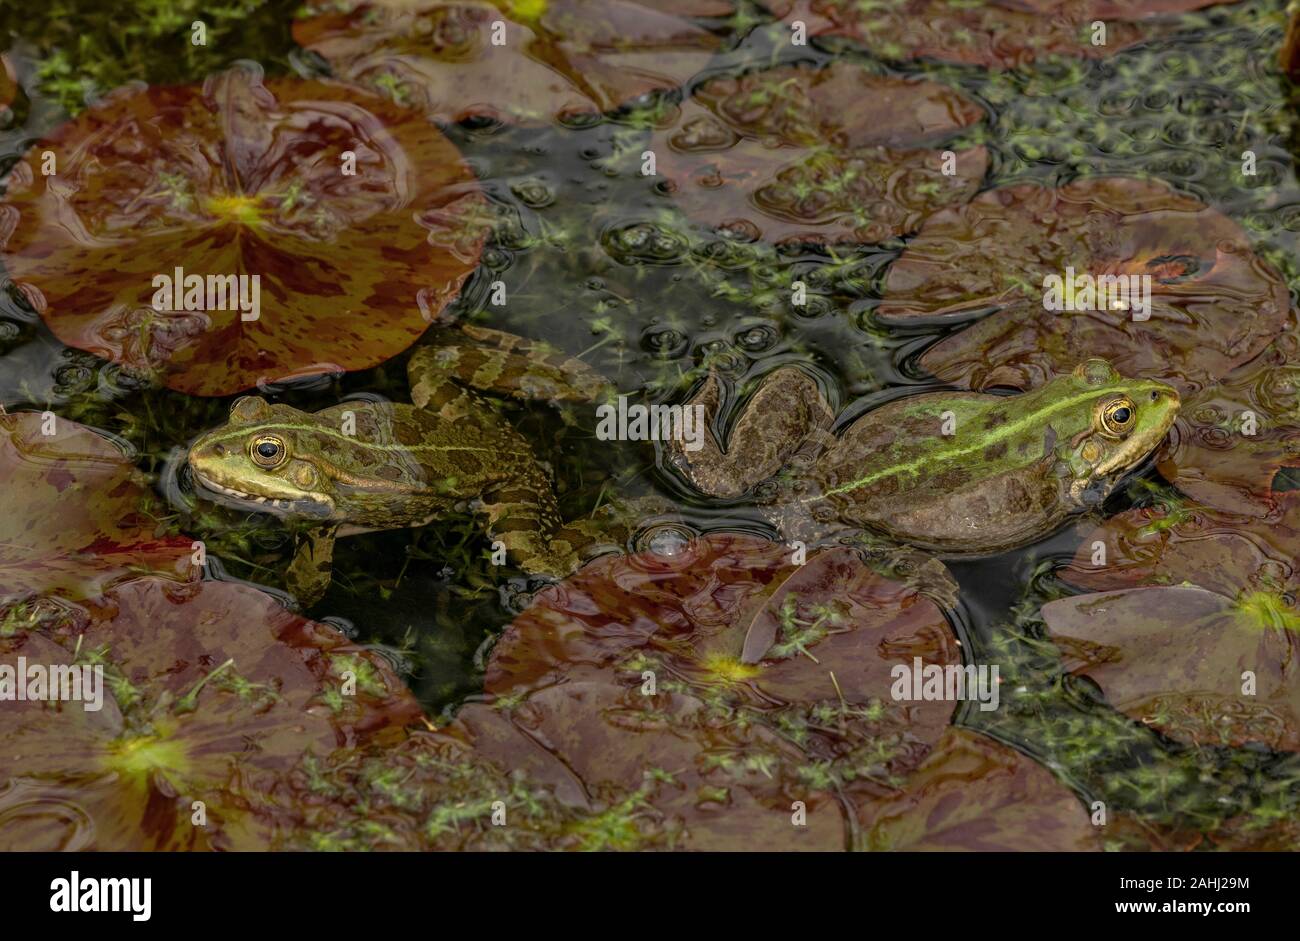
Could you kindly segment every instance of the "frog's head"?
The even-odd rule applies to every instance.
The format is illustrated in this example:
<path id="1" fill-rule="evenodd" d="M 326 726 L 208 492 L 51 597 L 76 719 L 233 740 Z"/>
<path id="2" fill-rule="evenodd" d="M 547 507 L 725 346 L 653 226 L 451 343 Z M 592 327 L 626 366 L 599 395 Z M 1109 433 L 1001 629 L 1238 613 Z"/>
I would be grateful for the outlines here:
<path id="1" fill-rule="evenodd" d="M 1180 406 L 1179 393 L 1172 387 L 1159 381 L 1131 379 L 1122 376 L 1105 360 L 1089 359 L 1078 366 L 1071 375 L 1055 380 L 1043 389 L 1066 406 L 1066 419 L 1059 427 L 1071 437 L 1058 443 L 1058 453 L 1065 453 L 1071 477 L 1070 494 L 1080 503 L 1093 502 L 1107 493 L 1120 478 L 1140 465 L 1162 442 L 1174 422 Z"/>
<path id="2" fill-rule="evenodd" d="M 314 416 L 283 405 L 273 405 L 258 396 L 243 396 L 232 405 L 229 423 L 203 435 L 190 448 L 188 459 L 192 474 L 201 485 L 239 501 L 302 516 L 328 518 L 334 515 L 335 501 L 331 476 L 320 468 L 311 449 L 302 444 L 310 441 L 317 422 Z"/>

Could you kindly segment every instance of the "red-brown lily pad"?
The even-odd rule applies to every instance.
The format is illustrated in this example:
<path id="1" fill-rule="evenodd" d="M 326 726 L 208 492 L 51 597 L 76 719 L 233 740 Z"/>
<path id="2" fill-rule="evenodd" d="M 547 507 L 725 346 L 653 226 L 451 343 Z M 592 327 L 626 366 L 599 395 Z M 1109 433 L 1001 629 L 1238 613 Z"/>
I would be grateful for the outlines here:
<path id="1" fill-rule="evenodd" d="M 866 848 L 877 850 L 1001 852 L 1052 852 L 1097 851 L 1101 840 L 1080 800 L 1041 765 L 1021 753 L 971 729 L 948 728 L 932 754 L 908 780 L 906 790 L 879 810 L 864 838 Z"/>
<path id="2" fill-rule="evenodd" d="M 479 753 L 551 785 L 561 799 L 594 810 L 592 791 L 647 788 L 647 798 L 660 813 L 679 822 L 687 848 L 845 849 L 848 825 L 839 801 L 850 792 L 867 800 L 892 793 L 898 779 L 922 761 L 951 719 L 953 702 L 895 702 L 890 695 L 892 666 L 917 658 L 940 665 L 959 661 L 958 646 L 939 608 L 912 588 L 874 575 L 849 549 L 822 553 L 795 567 L 786 546 L 740 535 L 710 535 L 669 558 L 650 553 L 597 559 L 564 583 L 542 593 L 497 643 L 484 685 L 494 702 L 466 707 L 458 717 Z M 793 825 L 794 801 L 805 803 L 807 827 Z"/>
<path id="3" fill-rule="evenodd" d="M 877 318 L 889 325 L 957 322 L 984 315 L 979 321 L 942 339 L 923 354 L 919 364 L 939 378 L 971 388 L 1036 386 L 1089 356 L 1105 357 L 1122 374 L 1165 379 L 1184 393 L 1202 388 L 1258 355 L 1286 326 L 1290 297 L 1283 277 L 1252 251 L 1245 233 L 1233 220 L 1160 182 L 1126 178 L 1083 178 L 1056 189 L 1031 182 L 987 191 L 969 203 L 933 214 L 889 271 Z M 1078 276 L 1150 275 L 1151 301 L 1149 319 L 1133 319 L 1137 312 L 1124 309 L 1061 311 L 1044 309 L 1046 276 L 1067 277 L 1069 268 Z"/>
<path id="4" fill-rule="evenodd" d="M 353 644 L 337 630 L 290 613 L 262 592 L 234 583 L 206 582 L 183 585 L 146 577 L 111 590 L 93 606 L 65 609 L 59 617 L 0 637 L 0 664 L 19 665 L 103 667 L 101 708 L 88 710 L 93 701 L 6 701 L 0 715 L 0 841 L 5 850 L 53 849 L 150 850 L 263 848 L 272 840 L 285 778 L 307 756 L 374 743 L 418 717 L 421 709 L 383 658 Z M 203 823 L 194 824 L 195 802 L 202 802 Z"/>
<path id="5" fill-rule="evenodd" d="M 305 16 L 294 23 L 294 39 L 325 58 L 338 76 L 379 88 L 397 100 L 444 121 L 476 117 L 528 122 L 571 119 L 612 110 L 653 91 L 676 89 L 705 66 L 722 41 L 685 16 L 721 17 L 735 9 L 730 0 L 506 0 L 494 3 L 471 0 L 374 0 L 366 2 L 311 0 Z"/>
<path id="6" fill-rule="evenodd" d="M 1286 751 L 1300 750 L 1300 614 L 1271 592 L 1247 590 L 1234 597 L 1194 586 L 1134 588 L 1065 598 L 1044 605 L 1041 612 L 1052 639 L 1062 651 L 1067 672 L 1089 678 L 1100 687 L 1109 703 L 1121 712 L 1177 740 L 1203 745 L 1240 746 L 1251 742 Z"/>
<path id="7" fill-rule="evenodd" d="M 1233 597 L 1243 590 L 1279 593 L 1276 602 L 1285 605 L 1284 595 L 1300 588 L 1294 560 L 1300 545 L 1300 503 L 1290 499 L 1270 517 L 1247 517 L 1193 505 L 1133 509 L 1114 516 L 1085 536 L 1073 560 L 1060 570 L 1061 577 L 1072 585 L 1093 591 L 1117 590 L 1128 587 L 1191 584 Z"/>
<path id="8" fill-rule="evenodd" d="M 931 145 L 983 119 L 983 109 L 955 90 L 930 81 L 877 76 L 855 63 L 837 62 L 823 69 L 805 65 L 781 66 L 732 78 L 716 78 L 700 85 L 682 107 L 678 124 L 655 132 L 652 145 L 658 167 L 683 212 L 700 223 L 776 243 L 794 241 L 869 243 L 913 231 L 924 216 L 942 207 L 967 201 L 977 190 L 989 160 L 983 146 L 952 152 L 952 175 L 944 173 L 945 153 Z"/>
<path id="9" fill-rule="evenodd" d="M 1238 514 L 1265 517 L 1276 513 L 1280 495 L 1273 491 L 1274 478 L 1281 468 L 1300 466 L 1300 368 L 1294 336 L 1284 335 L 1265 353 L 1184 401 L 1174 428 L 1160 455 L 1158 467 L 1162 475 L 1187 495 L 1204 504 Z"/>
<path id="10" fill-rule="evenodd" d="M 562 584 L 543 590 L 497 643 L 485 678 L 489 700 L 464 707 L 451 729 L 473 743 L 476 753 L 548 786 L 561 801 L 598 817 L 611 814 L 607 791 L 634 795 L 652 834 L 670 833 L 674 847 L 694 849 L 847 849 L 884 811 L 904 813 L 896 799 L 910 792 L 911 780 L 945 740 L 954 749 L 994 749 L 988 781 L 976 781 L 968 761 L 960 769 L 972 794 L 985 785 L 1005 794 L 1004 770 L 1022 761 L 1001 746 L 971 744 L 975 733 L 948 734 L 953 701 L 894 698 L 897 666 L 957 664 L 959 648 L 940 609 L 915 587 L 874 573 L 848 548 L 817 553 L 800 566 L 791 565 L 789 548 L 744 535 L 712 534 L 694 541 L 672 557 L 650 553 L 597 559 Z M 1053 799 L 1074 799 L 1073 821 L 1087 823 L 1078 802 L 1060 785 Z M 1009 804 L 985 792 L 980 809 Z M 918 839 L 943 837 L 920 826 Z"/>
<path id="11" fill-rule="evenodd" d="M 266 80 L 253 68 L 236 68 L 198 86 L 122 88 L 38 144 L 12 172 L 0 210 L 0 244 L 9 273 L 60 340 L 156 378 L 171 388 L 195 395 L 226 395 L 290 373 L 365 369 L 408 348 L 456 295 L 482 252 L 482 197 L 471 172 L 445 137 L 419 115 L 355 87 L 289 78 Z M 178 304 L 154 283 L 157 276 L 174 277 L 178 267 L 187 279 L 198 275 L 204 288 Z M 215 280 L 242 276 L 247 300 L 258 277 L 260 310 L 245 313 L 228 292 L 237 282 Z M 56 174 L 42 175 L 43 152 L 57 158 Z"/>
<path id="12" fill-rule="evenodd" d="M 418 730 L 397 744 L 385 743 L 364 749 L 340 749 L 327 757 L 307 756 L 285 780 L 288 797 L 270 848 L 278 850 L 421 851 L 546 850 L 621 850 L 671 847 L 675 834 L 662 824 L 661 816 L 636 792 L 601 794 L 606 810 L 590 815 L 559 801 L 552 791 L 535 783 L 517 769 L 501 768 L 475 753 L 465 740 L 452 733 Z"/>
<path id="13" fill-rule="evenodd" d="M 1290 16 L 1286 33 L 1279 51 L 1279 67 L 1293 82 L 1300 81 L 1300 10 Z"/>
<path id="14" fill-rule="evenodd" d="M 76 422 L 42 413 L 0 414 L 0 479 L 5 483 L 0 498 L 0 606 L 50 592 L 75 599 L 94 598 L 119 581 L 150 572 L 181 580 L 197 579 L 202 571 L 193 562 L 192 540 L 156 536 L 160 504 L 120 444 Z"/>
<path id="15" fill-rule="evenodd" d="M 0 54 L 0 108 L 7 106 L 16 98 L 19 88 L 15 72 L 6 55 Z"/>
<path id="16" fill-rule="evenodd" d="M 973 3 L 956 0 L 882 0 L 865 4 L 851 0 L 761 0 L 762 4 L 787 23 L 803 22 L 809 37 L 837 37 L 859 43 L 879 56 L 896 60 L 923 58 L 1002 69 L 1021 67 L 1047 57 L 1099 58 L 1109 56 L 1149 37 L 1151 31 L 1125 20 L 1137 19 L 1154 13 L 1196 9 L 1215 0 L 1169 0 L 1165 2 L 1124 4 L 1109 2 L 1085 3 L 1032 0 L 1024 3 L 1007 0 Z M 1099 19 L 1106 20 L 1105 44 L 1093 45 L 1092 23 Z"/>

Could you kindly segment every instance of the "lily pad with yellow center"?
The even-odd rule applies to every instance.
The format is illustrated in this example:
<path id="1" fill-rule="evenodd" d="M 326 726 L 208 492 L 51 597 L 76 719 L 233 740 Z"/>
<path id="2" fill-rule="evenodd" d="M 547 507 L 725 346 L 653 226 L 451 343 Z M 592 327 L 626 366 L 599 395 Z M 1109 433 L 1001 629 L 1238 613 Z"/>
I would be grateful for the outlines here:
<path id="1" fill-rule="evenodd" d="M 481 219 L 484 201 L 473 175 L 451 143 L 421 116 L 355 86 L 290 78 L 264 80 L 257 68 L 242 66 L 210 77 L 203 85 L 119 89 L 38 143 L 13 171 L 0 207 L 1 254 L 14 283 L 62 342 L 111 360 L 180 392 L 213 396 L 227 395 L 290 374 L 360 370 L 376 365 L 408 348 L 442 314 L 478 261 L 485 232 Z M 46 151 L 57 159 L 54 176 L 40 172 Z"/>
<path id="2" fill-rule="evenodd" d="M 292 614 L 262 592 L 235 583 L 209 582 L 180 585 L 148 576 L 109 590 L 97 603 L 67 608 L 62 614 L 0 638 L 0 665 L 103 669 L 100 706 L 83 693 L 81 701 L 6 701 L 0 717 L 0 848 L 5 850 L 72 849 L 105 850 L 266 849 L 299 813 L 288 779 L 308 756 L 376 745 L 421 715 L 419 706 L 382 656 L 356 646 L 334 628 Z"/>
<path id="3" fill-rule="evenodd" d="M 1066 671 L 1095 681 L 1112 707 L 1176 740 L 1201 745 L 1241 746 L 1252 743 L 1283 751 L 1300 751 L 1300 617 L 1291 598 L 1261 588 L 1247 589 L 1235 597 L 1189 585 L 1135 588 L 1077 596 L 1047 603 L 1041 611 L 1052 639 L 1062 651 Z"/>
<path id="4" fill-rule="evenodd" d="M 640 793 L 645 810 L 640 820 L 654 833 L 676 833 L 672 846 L 684 849 L 844 850 L 858 846 L 877 820 L 908 812 L 897 803 L 949 733 L 953 701 L 894 698 L 895 669 L 920 663 L 940 668 L 960 664 L 960 649 L 941 609 L 915 586 L 876 575 L 851 549 L 824 550 L 795 565 L 788 547 L 745 535 L 717 533 L 698 538 L 670 557 L 649 553 L 596 559 L 573 577 L 540 593 L 495 646 L 485 680 L 488 701 L 466 705 L 448 731 L 472 743 L 476 754 L 546 785 L 562 803 L 596 819 L 613 811 L 612 794 Z M 1033 761 L 970 731 L 955 738 L 991 755 L 987 776 L 964 768 L 961 787 L 941 785 L 947 803 L 964 801 L 1007 822 L 989 844 L 1086 848 L 1092 836 L 1079 801 Z M 903 841 L 948 839 L 921 819 L 912 819 Z M 1036 836 L 1027 830 L 1049 817 L 1061 825 Z"/>

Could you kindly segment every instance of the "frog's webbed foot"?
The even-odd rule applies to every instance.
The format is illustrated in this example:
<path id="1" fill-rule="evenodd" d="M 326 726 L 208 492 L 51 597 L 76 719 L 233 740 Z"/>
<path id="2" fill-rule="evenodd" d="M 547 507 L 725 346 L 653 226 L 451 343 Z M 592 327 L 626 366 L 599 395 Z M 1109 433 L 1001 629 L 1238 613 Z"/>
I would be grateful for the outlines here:
<path id="1" fill-rule="evenodd" d="M 464 325 L 458 330 L 442 335 L 431 345 L 417 348 L 408 365 L 412 401 L 417 407 L 428 408 L 450 417 L 458 417 L 475 401 L 474 390 L 520 401 L 542 401 L 554 403 L 592 402 L 602 397 L 612 388 L 609 382 L 586 364 L 563 353 L 545 343 L 482 327 Z"/>
<path id="2" fill-rule="evenodd" d="M 303 609 L 309 609 L 324 596 L 331 580 L 332 559 L 337 527 L 308 530 L 299 534 L 295 555 L 285 575 L 285 587 L 293 594 Z"/>
<path id="3" fill-rule="evenodd" d="M 711 371 L 703 386 L 686 404 L 686 408 L 703 407 L 704 429 L 699 450 L 688 451 L 685 439 L 671 438 L 666 446 L 670 461 L 700 490 L 712 496 L 729 498 L 741 495 L 787 466 L 797 456 L 811 461 L 830 438 L 829 429 L 835 416 L 813 377 L 797 367 L 785 366 L 766 376 L 742 410 L 729 435 L 728 448 L 724 453 L 711 429 L 720 406 L 721 390 L 717 374 Z"/>

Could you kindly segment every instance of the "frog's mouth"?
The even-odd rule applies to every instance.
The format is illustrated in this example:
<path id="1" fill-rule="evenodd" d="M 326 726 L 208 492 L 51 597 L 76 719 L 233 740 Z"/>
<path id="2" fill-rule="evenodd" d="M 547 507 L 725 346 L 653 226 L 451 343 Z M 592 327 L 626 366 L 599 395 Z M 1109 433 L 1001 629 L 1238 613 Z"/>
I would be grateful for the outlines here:
<path id="1" fill-rule="evenodd" d="M 205 489 L 230 498 L 242 504 L 255 504 L 268 509 L 296 515 L 327 518 L 334 512 L 333 499 L 323 495 L 304 494 L 299 498 L 275 498 L 250 493 L 218 483 L 214 480 L 191 468 L 193 479 Z"/>

